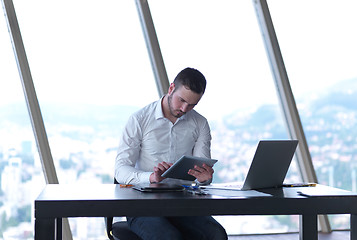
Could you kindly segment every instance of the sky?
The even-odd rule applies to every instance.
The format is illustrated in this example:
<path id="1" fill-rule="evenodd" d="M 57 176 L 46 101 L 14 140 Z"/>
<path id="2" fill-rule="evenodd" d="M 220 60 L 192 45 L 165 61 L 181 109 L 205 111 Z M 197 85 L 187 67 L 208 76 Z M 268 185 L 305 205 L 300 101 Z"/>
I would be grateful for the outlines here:
<path id="1" fill-rule="evenodd" d="M 85 1 L 66 1 L 52 2 L 41 0 L 31 1 L 15 0 L 14 3 L 39 101 L 49 103 L 84 103 L 104 105 L 117 104 L 144 106 L 158 97 L 149 59 L 134 1 L 104 1 L 100 4 L 93 0 Z M 227 0 L 218 2 L 209 0 L 191 1 L 185 0 L 175 1 L 151 0 L 149 3 L 170 82 L 180 70 L 188 66 L 197 68 L 206 76 L 208 83 L 205 95 L 197 108 L 210 118 L 215 118 L 239 109 L 255 108 L 266 103 L 277 103 L 276 91 L 252 1 L 237 1 Z M 330 0 L 300 1 L 274 1 L 268 2 L 291 85 L 296 96 L 310 92 L 318 91 L 339 81 L 356 77 L 357 34 L 354 30 L 357 17 L 353 11 L 357 8 L 355 0 L 334 1 Z M 0 106 L 15 101 L 23 101 L 23 95 L 4 17 L 0 19 L 0 62 L 1 66 L 0 79 Z"/>

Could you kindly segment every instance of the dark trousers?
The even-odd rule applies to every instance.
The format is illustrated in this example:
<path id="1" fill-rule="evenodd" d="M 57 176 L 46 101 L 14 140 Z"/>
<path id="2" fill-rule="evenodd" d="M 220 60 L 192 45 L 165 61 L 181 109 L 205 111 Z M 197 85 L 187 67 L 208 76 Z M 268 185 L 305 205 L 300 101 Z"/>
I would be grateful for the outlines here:
<path id="1" fill-rule="evenodd" d="M 188 217 L 127 217 L 128 224 L 131 230 L 134 232 L 144 240 L 192 240 L 227 240 L 228 238 L 225 230 L 212 216 L 190 216 Z"/>

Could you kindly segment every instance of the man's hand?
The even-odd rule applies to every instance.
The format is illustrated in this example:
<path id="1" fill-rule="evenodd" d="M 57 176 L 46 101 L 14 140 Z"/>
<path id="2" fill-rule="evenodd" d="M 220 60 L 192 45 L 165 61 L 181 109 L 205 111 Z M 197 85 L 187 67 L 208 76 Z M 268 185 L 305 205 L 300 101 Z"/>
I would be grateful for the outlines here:
<path id="1" fill-rule="evenodd" d="M 210 179 L 212 179 L 214 171 L 213 168 L 205 164 L 204 163 L 202 167 L 200 167 L 196 165 L 195 164 L 194 169 L 190 169 L 188 172 L 188 174 L 193 176 L 201 183 L 202 183 Z"/>
<path id="2" fill-rule="evenodd" d="M 161 176 L 163 173 L 173 165 L 173 163 L 168 163 L 164 161 L 160 163 L 159 163 L 157 167 L 154 167 L 154 171 L 150 176 L 150 183 L 155 183 L 160 182 L 165 178 Z"/>

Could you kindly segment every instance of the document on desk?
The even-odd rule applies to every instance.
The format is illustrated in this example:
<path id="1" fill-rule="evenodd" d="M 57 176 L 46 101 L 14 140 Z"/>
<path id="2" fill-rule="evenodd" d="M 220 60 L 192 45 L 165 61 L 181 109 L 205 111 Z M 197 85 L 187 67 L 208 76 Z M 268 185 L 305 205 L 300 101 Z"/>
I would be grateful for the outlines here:
<path id="1" fill-rule="evenodd" d="M 230 182 L 228 183 L 213 183 L 209 185 L 200 186 L 202 187 L 200 188 L 209 189 L 220 189 L 227 190 L 238 191 L 242 191 L 243 183 L 241 182 Z"/>
<path id="2" fill-rule="evenodd" d="M 223 189 L 228 190 L 226 189 L 233 190 L 241 190 L 243 183 L 241 182 L 231 182 L 227 183 L 212 183 L 209 185 L 205 185 L 201 186 L 201 188 L 212 189 Z"/>
<path id="3" fill-rule="evenodd" d="M 208 189 L 203 190 L 207 193 L 214 196 L 228 197 L 239 198 L 245 198 L 264 197 L 271 197 L 272 195 L 254 190 L 241 190 L 241 191 L 226 189 L 210 189 L 206 188 Z"/>
<path id="4" fill-rule="evenodd" d="M 302 195 L 300 196 L 313 197 L 327 197 L 342 196 L 346 197 L 350 196 L 354 197 L 357 196 L 357 193 L 341 189 L 325 186 L 320 185 L 319 187 L 304 187 L 298 188 L 296 189 L 298 194 Z"/>
<path id="5" fill-rule="evenodd" d="M 227 197 L 233 196 L 231 197 L 240 197 L 244 198 L 253 197 L 267 197 L 272 196 L 272 195 L 254 190 L 241 190 L 244 183 L 240 182 L 231 182 L 229 183 L 215 183 L 208 185 L 203 186 L 199 187 L 206 190 L 205 191 L 209 194 Z"/>

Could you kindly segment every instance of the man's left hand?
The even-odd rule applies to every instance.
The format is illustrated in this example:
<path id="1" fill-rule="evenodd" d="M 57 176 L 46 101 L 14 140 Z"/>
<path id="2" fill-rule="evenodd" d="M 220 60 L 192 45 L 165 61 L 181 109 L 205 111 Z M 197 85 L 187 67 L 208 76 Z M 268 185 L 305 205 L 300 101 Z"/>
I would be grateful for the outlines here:
<path id="1" fill-rule="evenodd" d="M 197 180 L 202 183 L 203 182 L 207 181 L 210 179 L 212 179 L 214 171 L 213 168 L 205 164 L 204 163 L 202 167 L 200 167 L 196 165 L 195 164 L 194 168 L 189 170 L 188 173 L 188 174 L 193 176 L 196 177 Z"/>

